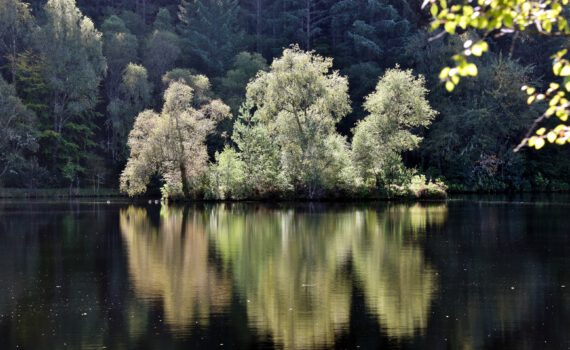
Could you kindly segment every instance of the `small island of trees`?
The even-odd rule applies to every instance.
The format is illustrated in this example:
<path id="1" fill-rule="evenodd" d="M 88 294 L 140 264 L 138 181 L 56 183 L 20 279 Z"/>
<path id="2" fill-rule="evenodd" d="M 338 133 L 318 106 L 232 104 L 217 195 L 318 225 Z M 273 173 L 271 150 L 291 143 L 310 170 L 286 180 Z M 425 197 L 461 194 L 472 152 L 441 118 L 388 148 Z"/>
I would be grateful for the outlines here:
<path id="1" fill-rule="evenodd" d="M 416 149 L 423 138 L 411 132 L 417 128 L 429 126 L 436 114 L 426 99 L 427 91 L 423 77 L 415 77 L 410 70 L 390 69 L 381 77 L 374 91 L 365 98 L 364 109 L 368 115 L 355 126 L 352 143 L 337 132 L 336 126 L 351 110 L 347 78 L 332 69 L 332 59 L 292 47 L 283 51 L 283 55 L 272 63 L 269 70 L 258 73 L 246 87 L 246 97 L 234 126 L 231 140 L 221 152 L 216 152 L 214 162 L 208 162 L 206 140 L 222 120 L 230 116 L 230 108 L 221 101 L 208 98 L 207 78 L 193 75 L 189 72 L 170 82 L 164 94 L 164 103 L 160 115 L 148 109 L 140 113 L 135 120 L 128 142 L 131 153 L 121 177 L 121 190 L 132 196 L 144 194 L 153 175 L 158 175 L 165 181 L 161 191 L 165 199 L 223 199 L 296 198 L 395 196 L 445 196 L 445 185 L 440 181 L 426 181 L 425 177 L 404 166 L 401 153 Z"/>

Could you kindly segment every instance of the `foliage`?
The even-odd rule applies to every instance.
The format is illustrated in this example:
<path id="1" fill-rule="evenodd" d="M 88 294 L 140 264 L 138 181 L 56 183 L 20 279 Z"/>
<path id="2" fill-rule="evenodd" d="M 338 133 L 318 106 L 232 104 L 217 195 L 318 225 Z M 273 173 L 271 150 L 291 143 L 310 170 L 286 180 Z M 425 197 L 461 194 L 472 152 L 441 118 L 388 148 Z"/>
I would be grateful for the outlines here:
<path id="1" fill-rule="evenodd" d="M 310 198 L 318 196 L 321 191 L 332 188 L 340 179 L 342 175 L 338 170 L 343 166 L 342 161 L 343 157 L 337 157 L 337 153 L 348 151 L 346 141 L 336 134 L 335 124 L 350 111 L 347 79 L 335 71 L 331 72 L 332 60 L 310 53 L 303 52 L 297 47 L 284 49 L 283 56 L 273 62 L 268 72 L 260 72 L 247 88 L 246 106 L 254 111 L 251 122 L 265 127 L 278 145 L 281 153 L 281 169 L 288 181 L 294 188 L 297 193 L 305 193 Z"/>
<path id="2" fill-rule="evenodd" d="M 191 65 L 210 75 L 221 75 L 227 67 L 239 49 L 238 45 L 241 39 L 242 34 L 237 24 L 239 9 L 238 0 L 182 0 L 179 8 L 180 32 L 184 42 L 184 48 Z"/>
<path id="3" fill-rule="evenodd" d="M 111 101 L 107 107 L 110 122 L 108 126 L 110 134 L 108 142 L 109 147 L 113 155 L 113 159 L 120 160 L 126 159 L 126 140 L 129 132 L 132 128 L 134 119 L 136 115 L 151 104 L 152 90 L 152 85 L 148 80 L 148 75 L 145 67 L 137 64 L 129 63 L 123 72 L 122 79 L 117 97 Z"/>
<path id="4" fill-rule="evenodd" d="M 456 66 L 443 68 L 439 75 L 448 91 L 452 91 L 459 82 L 461 77 L 478 75 L 477 65 L 469 60 L 473 56 L 478 57 L 489 51 L 489 44 L 485 39 L 497 32 L 504 34 L 516 32 L 537 32 L 544 35 L 570 35 L 570 30 L 564 9 L 568 4 L 568 0 L 548 0 L 544 1 L 526 0 L 494 0 L 482 2 L 475 4 L 456 4 L 449 6 L 445 0 L 425 0 L 424 6 L 430 5 L 430 11 L 434 19 L 432 23 L 432 29 L 443 27 L 443 33 L 455 34 L 458 29 L 465 30 L 471 28 L 484 32 L 481 39 L 466 41 L 462 51 L 453 56 Z M 526 145 L 539 149 L 543 147 L 546 142 L 562 145 L 570 141 L 570 127 L 563 123 L 567 121 L 570 111 L 566 94 L 570 89 L 570 62 L 566 57 L 567 49 L 563 49 L 552 55 L 552 71 L 555 77 L 560 77 L 549 82 L 545 91 L 541 92 L 535 87 L 524 85 L 520 88 L 528 94 L 528 104 L 544 100 L 548 102 L 548 108 L 540 117 L 535 120 L 527 134 L 516 150 Z M 555 115 L 562 122 L 553 128 L 548 125 L 536 129 L 543 121 Z"/>
<path id="5" fill-rule="evenodd" d="M 364 138 L 365 131 L 355 135 L 357 125 L 373 127 L 364 103 L 386 70 L 399 64 L 403 70 L 413 69 L 413 76 L 425 75 L 429 104 L 440 112 L 429 132 L 419 125 L 406 130 L 426 140 L 411 151 L 402 150 L 381 168 L 385 183 L 409 184 L 415 172 L 446 179 L 453 189 L 492 191 L 564 188 L 567 181 L 569 148 L 547 147 L 537 156 L 528 151 L 512 153 L 519 140 L 532 138 L 534 147 L 564 139 L 567 97 L 560 92 L 566 90 L 567 56 L 551 56 L 568 45 L 564 20 L 566 4 L 559 0 L 538 3 L 533 0 L 447 3 L 439 0 L 427 0 L 425 6 L 438 6 L 436 32 L 426 33 L 431 14 L 421 10 L 421 1 L 369 0 L 142 0 L 132 1 L 86 0 L 0 0 L 0 76 L 16 90 L 14 94 L 37 118 L 25 126 L 39 146 L 16 151 L 20 160 L 1 180 L 14 186 L 115 186 L 129 153 L 126 139 L 137 115 L 146 108 L 160 109 L 166 88 L 178 81 L 193 88 L 192 107 L 195 111 L 219 97 L 229 105 L 234 118 L 224 118 L 206 137 L 205 167 L 216 166 L 215 153 L 223 154 L 226 146 L 234 150 L 247 175 L 239 191 L 223 194 L 230 197 L 239 192 L 239 198 L 374 196 L 382 195 L 383 187 L 371 173 L 362 177 L 363 168 L 372 169 L 375 161 L 367 150 L 374 145 L 374 138 Z M 339 76 L 338 82 L 319 90 L 323 79 L 313 76 L 313 64 L 294 64 L 269 72 L 268 63 L 287 65 L 282 49 L 295 44 L 330 63 L 324 76 Z M 192 184 L 195 196 L 210 193 L 209 176 L 203 175 Z M 474 64 L 478 75 L 472 79 L 464 79 L 452 94 L 437 86 L 474 73 Z M 441 67 L 450 66 L 449 57 L 458 55 L 443 80 L 438 78 Z M 532 132 L 525 135 L 524 130 L 545 110 Z M 306 138 L 296 124 L 295 115 L 308 131 Z M 327 106 L 323 101 L 339 100 L 342 108 Z M 286 112 L 287 98 L 291 98 L 295 113 Z M 157 186 L 160 176 L 151 176 L 152 188 Z M 456 35 L 445 35 L 454 22 Z M 249 89 L 260 96 L 247 96 Z M 490 26 L 503 28 L 489 31 Z"/>
<path id="6" fill-rule="evenodd" d="M 240 158 L 238 153 L 230 147 L 226 147 L 221 153 L 217 152 L 215 156 L 215 163 L 210 167 L 208 172 L 209 176 L 209 193 L 206 194 L 207 197 L 215 199 L 243 199 L 245 196 L 245 190 L 244 185 L 246 176 L 244 163 Z"/>
<path id="7" fill-rule="evenodd" d="M 249 118 L 245 117 L 243 121 L 237 121 L 234 126 L 234 130 L 232 138 L 240 152 L 239 155 L 244 167 L 244 171 L 247 176 L 244 184 L 247 198 L 264 198 L 278 195 L 289 191 L 288 185 L 280 166 L 280 151 L 278 146 L 272 138 L 268 129 L 261 125 L 247 125 Z"/>
<path id="8" fill-rule="evenodd" d="M 393 64 L 397 62 L 393 59 L 398 56 L 398 52 L 403 46 L 410 31 L 410 23 L 389 1 L 381 0 L 364 1 L 360 0 L 342 0 L 335 3 L 331 9 L 332 14 L 333 34 L 335 38 L 335 51 L 342 52 L 341 57 L 349 65 L 364 63 L 378 64 L 378 61 L 386 60 Z"/>
<path id="9" fill-rule="evenodd" d="M 178 81 L 170 84 L 164 95 L 164 105 L 160 114 L 148 110 L 143 112 L 136 118 L 134 126 L 129 136 L 128 144 L 131 150 L 130 158 L 121 176 L 121 191 L 127 193 L 131 196 L 144 193 L 152 175 L 156 174 L 160 176 L 164 182 L 162 189 L 164 198 L 175 198 L 180 197 L 189 198 L 201 195 L 207 165 L 206 138 L 212 131 L 216 123 L 229 115 L 229 108 L 219 100 L 211 100 L 196 109 L 193 103 L 193 89 L 182 82 Z"/>
<path id="10" fill-rule="evenodd" d="M 463 46 L 463 41 L 472 40 L 475 35 L 469 32 L 446 42 L 440 40 L 430 41 L 428 35 L 422 33 L 417 36 L 409 44 L 407 51 L 411 52 L 412 63 L 417 71 L 434 78 L 431 83 L 432 92 L 430 100 L 440 113 L 439 117 L 427 133 L 421 152 L 426 164 L 427 172 L 437 176 L 444 176 L 448 182 L 463 185 L 462 190 L 492 191 L 521 190 L 526 186 L 525 154 L 512 152 L 537 112 L 527 107 L 525 94 L 518 87 L 529 83 L 534 70 L 532 66 L 524 66 L 501 54 L 489 54 L 479 62 L 479 73 L 477 77 L 467 80 L 460 84 L 452 94 L 447 93 L 438 87 L 436 69 L 445 62 L 451 53 Z"/>
<path id="11" fill-rule="evenodd" d="M 388 186 L 392 184 L 400 185 L 407 180 L 407 172 L 402 161 L 402 153 L 417 148 L 423 138 L 411 132 L 416 128 L 429 126 L 436 114 L 426 99 L 427 91 L 424 77 L 414 77 L 411 70 L 403 71 L 397 68 L 388 70 L 380 80 L 374 92 L 367 97 L 364 108 L 370 114 L 356 126 L 352 143 L 352 155 L 355 167 L 361 180 L 365 186 Z"/>
<path id="12" fill-rule="evenodd" d="M 268 67 L 265 59 L 259 53 L 240 52 L 235 58 L 231 69 L 226 72 L 225 76 L 219 79 L 219 88 L 220 94 L 231 108 L 233 113 L 236 114 L 239 112 L 239 108 L 244 101 L 244 97 L 246 92 L 246 87 L 250 80 L 255 77 L 259 71 L 266 71 Z"/>
<path id="13" fill-rule="evenodd" d="M 181 52 L 179 37 L 173 32 L 161 30 L 155 30 L 148 38 L 146 42 L 143 58 L 144 66 L 148 69 L 151 80 L 158 86 L 161 78 L 168 71 L 175 68 L 175 64 Z"/>
<path id="14" fill-rule="evenodd" d="M 76 178 L 83 168 L 79 163 L 83 162 L 94 145 L 93 109 L 97 102 L 99 85 L 106 69 L 106 61 L 102 51 L 102 36 L 89 18 L 83 16 L 73 0 L 49 0 L 45 6 L 46 23 L 36 32 L 35 44 L 42 57 L 42 73 L 49 95 L 48 105 L 50 110 L 46 115 L 52 122 L 41 124 L 46 128 L 42 130 L 42 152 L 52 158 L 52 169 L 65 174 L 68 179 L 72 172 Z"/>
<path id="15" fill-rule="evenodd" d="M 210 80 L 205 75 L 197 74 L 190 70 L 186 69 L 174 69 L 167 72 L 162 78 L 163 86 L 168 87 L 172 82 L 181 81 L 193 89 L 193 105 L 198 106 L 212 99 L 213 93 L 212 95 Z"/>
<path id="16" fill-rule="evenodd" d="M 173 19 L 168 9 L 164 8 L 160 8 L 157 14 L 156 15 L 155 20 L 153 24 L 153 28 L 156 30 L 168 31 L 172 32 L 175 30 L 174 26 Z"/>
<path id="17" fill-rule="evenodd" d="M 66 123 L 75 117 L 94 107 L 96 103 L 98 86 L 106 67 L 106 60 L 102 52 L 102 34 L 96 30 L 92 21 L 88 18 L 83 16 L 73 0 L 49 0 L 45 7 L 47 21 L 45 25 L 41 27 L 36 38 L 37 46 L 43 57 L 43 71 L 48 87 L 54 96 L 51 102 L 54 121 L 54 131 L 61 133 Z"/>
<path id="18" fill-rule="evenodd" d="M 16 79 L 17 68 L 16 59 L 18 54 L 25 45 L 33 25 L 33 18 L 28 4 L 18 0 L 2 0 L 0 3 L 0 66 L 9 65 L 11 83 L 14 83 Z"/>
<path id="19" fill-rule="evenodd" d="M 14 87 L 6 82 L 1 76 L 0 79 L 0 182 L 7 176 L 18 177 L 28 175 L 19 171 L 23 168 L 26 162 L 25 156 L 27 152 L 34 152 L 37 148 L 37 139 L 34 131 L 35 115 L 32 111 L 28 109 L 16 95 Z"/>
<path id="20" fill-rule="evenodd" d="M 402 185 L 392 184 L 387 187 L 387 194 L 392 197 L 401 198 L 430 199 L 438 198 L 443 199 L 447 197 L 447 187 L 443 181 L 439 179 L 432 181 L 426 179 L 425 175 L 413 175 L 408 182 Z"/>
<path id="21" fill-rule="evenodd" d="M 106 93 L 110 102 L 117 97 L 123 71 L 128 64 L 138 60 L 138 40 L 136 36 L 129 32 L 122 19 L 115 15 L 112 15 L 105 20 L 102 25 L 103 39 L 104 39 L 103 48 L 103 52 L 107 62 Z"/>

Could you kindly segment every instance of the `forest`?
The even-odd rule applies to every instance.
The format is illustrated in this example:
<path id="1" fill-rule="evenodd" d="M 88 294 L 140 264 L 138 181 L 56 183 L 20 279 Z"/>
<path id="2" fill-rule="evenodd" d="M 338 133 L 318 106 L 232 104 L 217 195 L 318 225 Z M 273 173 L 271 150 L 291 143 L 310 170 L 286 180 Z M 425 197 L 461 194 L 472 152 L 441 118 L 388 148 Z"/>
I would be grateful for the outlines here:
<path id="1" fill-rule="evenodd" d="M 451 62 L 452 56 L 481 35 L 469 29 L 457 35 L 443 35 L 430 29 L 432 14 L 417 0 L 53 0 L 43 1 L 0 0 L 0 189 L 70 188 L 118 188 L 129 196 L 160 192 L 164 197 L 217 199 L 406 196 L 443 196 L 447 192 L 570 191 L 570 147 L 548 144 L 539 151 L 526 147 L 514 152 L 535 119 L 542 113 L 540 104 L 529 105 L 521 86 L 529 85 L 545 88 L 553 77 L 550 57 L 569 43 L 565 36 L 541 36 L 525 33 L 485 38 L 489 52 L 477 59 L 478 73 L 448 91 L 440 79 L 440 71 Z"/>

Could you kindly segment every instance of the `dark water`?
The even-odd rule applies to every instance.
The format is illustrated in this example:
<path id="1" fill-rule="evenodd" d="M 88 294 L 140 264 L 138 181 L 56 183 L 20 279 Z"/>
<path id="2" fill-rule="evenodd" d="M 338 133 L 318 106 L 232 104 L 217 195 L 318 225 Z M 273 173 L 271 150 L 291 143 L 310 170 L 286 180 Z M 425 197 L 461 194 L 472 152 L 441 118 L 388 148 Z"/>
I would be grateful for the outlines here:
<path id="1" fill-rule="evenodd" d="M 465 349 L 570 349 L 570 196 L 533 197 L 467 197 L 433 204 L 362 204 L 200 205 L 184 207 L 102 202 L 0 202 L 0 349 L 146 349 L 273 348 L 296 349 L 331 348 L 365 349 L 386 348 Z"/>

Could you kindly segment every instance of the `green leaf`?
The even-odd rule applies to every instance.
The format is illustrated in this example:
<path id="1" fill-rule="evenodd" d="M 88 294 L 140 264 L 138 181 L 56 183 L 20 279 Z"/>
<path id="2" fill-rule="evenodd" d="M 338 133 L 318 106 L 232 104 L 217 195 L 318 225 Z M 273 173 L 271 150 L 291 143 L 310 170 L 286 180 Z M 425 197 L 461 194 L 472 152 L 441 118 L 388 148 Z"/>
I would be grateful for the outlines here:
<path id="1" fill-rule="evenodd" d="M 446 22 L 444 26 L 445 31 L 449 33 L 450 34 L 455 34 L 456 27 L 456 23 L 454 22 Z"/>
<path id="2" fill-rule="evenodd" d="M 477 76 L 478 72 L 477 66 L 473 63 L 470 63 L 465 66 L 464 70 L 467 76 Z"/>
<path id="3" fill-rule="evenodd" d="M 561 61 L 558 61 L 554 63 L 553 68 L 553 73 L 558 76 L 559 76 L 562 69 L 563 65 Z"/>
<path id="4" fill-rule="evenodd" d="M 552 106 L 550 107 L 546 110 L 545 115 L 548 117 L 552 116 L 556 111 L 556 106 Z"/>
<path id="5" fill-rule="evenodd" d="M 445 80 L 449 75 L 449 71 L 450 73 L 451 69 L 450 67 L 446 67 L 442 69 L 439 75 L 440 80 Z"/>
<path id="6" fill-rule="evenodd" d="M 567 64 L 562 67 L 562 68 L 559 75 L 564 77 L 569 76 L 570 76 L 570 65 Z"/>
<path id="7" fill-rule="evenodd" d="M 472 6 L 465 5 L 464 7 L 463 5 L 463 12 L 464 16 L 471 16 L 473 14 L 474 10 Z"/>
<path id="8" fill-rule="evenodd" d="M 503 17 L 503 22 L 506 27 L 513 27 L 513 17 L 509 14 L 505 14 L 504 19 Z"/>
<path id="9" fill-rule="evenodd" d="M 484 52 L 488 51 L 488 44 L 484 41 L 482 41 L 475 44 L 471 47 L 471 51 L 473 55 L 477 56 L 481 56 Z"/>
<path id="10" fill-rule="evenodd" d="M 436 4 L 432 4 L 430 8 L 430 12 L 433 17 L 436 17 L 438 13 L 438 8 Z"/>

